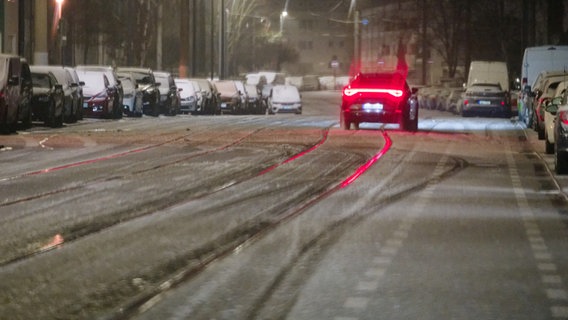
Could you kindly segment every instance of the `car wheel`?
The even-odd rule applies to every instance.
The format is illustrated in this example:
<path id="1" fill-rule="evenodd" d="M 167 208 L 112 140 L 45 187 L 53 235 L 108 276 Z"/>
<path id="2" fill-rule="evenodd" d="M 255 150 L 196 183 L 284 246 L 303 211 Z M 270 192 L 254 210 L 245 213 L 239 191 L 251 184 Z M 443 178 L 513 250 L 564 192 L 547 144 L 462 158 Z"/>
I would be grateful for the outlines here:
<path id="1" fill-rule="evenodd" d="M 533 122 L 535 123 L 536 130 L 538 135 L 538 139 L 540 140 L 544 140 L 545 138 L 545 131 L 537 122 Z"/>
<path id="2" fill-rule="evenodd" d="M 564 152 L 556 152 L 555 155 L 555 172 L 558 174 L 564 174 L 568 173 L 568 161 L 567 157 L 568 155 Z"/>
<path id="3" fill-rule="evenodd" d="M 54 128 L 58 125 L 57 124 L 55 112 L 55 102 L 53 101 L 51 101 L 48 107 L 48 109 L 46 117 L 44 120 L 44 124 L 47 126 Z"/>
<path id="4" fill-rule="evenodd" d="M 545 139 L 545 153 L 548 154 L 553 154 L 555 149 L 555 147 L 554 143 L 550 143 L 548 137 L 547 133 Z"/>
<path id="5" fill-rule="evenodd" d="M 26 129 L 31 128 L 32 124 L 32 116 L 31 105 L 29 105 L 27 109 L 27 112 L 23 120 L 23 127 Z"/>
<path id="6" fill-rule="evenodd" d="M 340 127 L 345 130 L 350 130 L 351 124 L 349 117 L 345 115 L 344 111 L 340 112 Z"/>

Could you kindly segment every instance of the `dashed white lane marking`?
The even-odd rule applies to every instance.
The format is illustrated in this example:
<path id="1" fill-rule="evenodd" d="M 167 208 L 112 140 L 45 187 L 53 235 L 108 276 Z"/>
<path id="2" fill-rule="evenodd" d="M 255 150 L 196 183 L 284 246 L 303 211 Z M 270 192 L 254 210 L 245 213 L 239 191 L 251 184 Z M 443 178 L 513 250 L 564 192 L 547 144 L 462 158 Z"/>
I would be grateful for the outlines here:
<path id="1" fill-rule="evenodd" d="M 435 185 L 438 181 L 431 181 L 421 193 L 411 210 L 409 215 L 401 219 L 397 229 L 392 233 L 391 237 L 385 240 L 384 246 L 379 248 L 379 255 L 373 258 L 373 266 L 367 269 L 364 274 L 365 279 L 359 282 L 355 288 L 356 295 L 346 298 L 343 306 L 346 311 L 360 312 L 366 309 L 370 299 L 363 295 L 370 294 L 377 291 L 380 285 L 380 281 L 384 276 L 394 257 L 403 245 L 404 240 L 408 238 L 409 233 L 415 222 L 417 214 L 423 211 L 433 194 Z M 438 163 L 433 173 L 433 177 L 441 176 L 449 158 L 444 155 Z M 349 319 L 358 319 L 349 317 L 345 318 L 335 317 L 334 320 Z"/>
<path id="2" fill-rule="evenodd" d="M 541 235 L 541 231 L 538 224 L 534 220 L 534 214 L 528 203 L 515 162 L 508 144 L 506 145 L 506 156 L 509 169 L 509 173 L 512 183 L 514 193 L 521 217 L 524 223 L 525 231 L 533 253 L 541 278 L 544 288 L 544 293 L 550 301 L 551 305 L 550 311 L 553 318 L 568 318 L 568 292 L 560 287 L 564 286 L 562 279 L 557 272 L 558 268 L 554 262 L 545 240 Z"/>

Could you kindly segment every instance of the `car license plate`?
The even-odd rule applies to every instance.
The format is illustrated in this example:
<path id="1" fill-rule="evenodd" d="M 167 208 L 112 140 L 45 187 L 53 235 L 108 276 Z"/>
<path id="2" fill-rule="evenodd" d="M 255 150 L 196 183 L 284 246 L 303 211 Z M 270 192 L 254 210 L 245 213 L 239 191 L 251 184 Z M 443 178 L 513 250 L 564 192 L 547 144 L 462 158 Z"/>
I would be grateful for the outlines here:
<path id="1" fill-rule="evenodd" d="M 221 108 L 227 108 L 227 104 L 225 103 L 221 103 Z"/>
<path id="2" fill-rule="evenodd" d="M 481 105 L 490 105 L 491 103 L 490 101 L 484 100 L 479 100 L 478 104 L 479 103 Z"/>
<path id="3" fill-rule="evenodd" d="M 364 103 L 363 106 L 363 110 L 370 111 L 382 111 L 383 109 L 383 104 L 379 103 Z"/>
<path id="4" fill-rule="evenodd" d="M 292 105 L 282 105 L 282 109 L 288 110 L 292 108 Z"/>
<path id="5" fill-rule="evenodd" d="M 88 103 L 86 102 L 83 103 L 83 108 L 86 109 L 89 107 Z"/>

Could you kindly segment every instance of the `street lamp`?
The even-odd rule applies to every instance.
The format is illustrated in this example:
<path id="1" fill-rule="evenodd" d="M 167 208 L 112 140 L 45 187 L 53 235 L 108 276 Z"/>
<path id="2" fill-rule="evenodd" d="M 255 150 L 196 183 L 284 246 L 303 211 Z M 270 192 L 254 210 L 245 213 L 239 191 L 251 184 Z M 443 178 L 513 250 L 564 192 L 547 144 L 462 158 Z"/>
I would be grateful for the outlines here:
<path id="1" fill-rule="evenodd" d="M 288 15 L 288 13 L 285 9 L 285 11 L 281 12 L 280 17 L 280 34 L 284 33 L 283 32 L 283 25 L 285 17 L 289 16 Z"/>

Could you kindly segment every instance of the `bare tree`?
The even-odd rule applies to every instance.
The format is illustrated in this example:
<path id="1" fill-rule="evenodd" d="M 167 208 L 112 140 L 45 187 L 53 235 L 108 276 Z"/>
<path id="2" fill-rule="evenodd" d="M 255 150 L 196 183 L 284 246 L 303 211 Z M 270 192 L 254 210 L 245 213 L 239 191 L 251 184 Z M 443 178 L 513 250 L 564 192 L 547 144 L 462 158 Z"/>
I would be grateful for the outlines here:
<path id="1" fill-rule="evenodd" d="M 467 0 L 429 0 L 427 7 L 430 10 L 427 16 L 429 20 L 430 38 L 430 46 L 439 53 L 448 67 L 449 77 L 453 78 L 455 76 L 459 60 L 461 48 L 463 47 L 464 21 L 464 9 Z"/>

